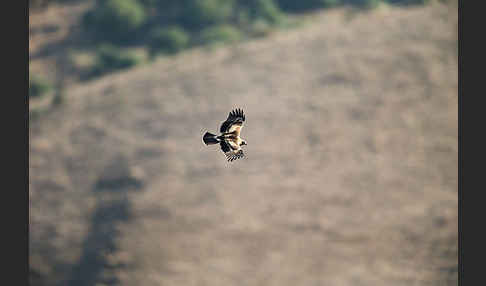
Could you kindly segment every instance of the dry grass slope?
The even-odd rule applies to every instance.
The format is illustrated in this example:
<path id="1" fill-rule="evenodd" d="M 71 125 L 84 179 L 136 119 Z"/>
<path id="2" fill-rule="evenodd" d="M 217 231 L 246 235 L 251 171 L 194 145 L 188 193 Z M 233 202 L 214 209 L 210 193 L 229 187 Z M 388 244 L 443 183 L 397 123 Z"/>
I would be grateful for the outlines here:
<path id="1" fill-rule="evenodd" d="M 457 91 L 457 7 L 434 4 L 424 8 L 383 8 L 355 14 L 343 8 L 312 15 L 310 24 L 298 29 L 280 32 L 268 38 L 210 51 L 203 49 L 195 50 L 130 71 L 112 75 L 86 85 L 72 85 L 67 103 L 30 126 L 30 268 L 49 285 L 61 285 L 67 281 L 72 285 L 213 285 L 457 285 Z M 248 116 L 242 135 L 248 142 L 246 159 L 228 163 L 217 148 L 202 146 L 201 137 L 205 130 L 215 131 L 230 109 L 242 107 Z"/>

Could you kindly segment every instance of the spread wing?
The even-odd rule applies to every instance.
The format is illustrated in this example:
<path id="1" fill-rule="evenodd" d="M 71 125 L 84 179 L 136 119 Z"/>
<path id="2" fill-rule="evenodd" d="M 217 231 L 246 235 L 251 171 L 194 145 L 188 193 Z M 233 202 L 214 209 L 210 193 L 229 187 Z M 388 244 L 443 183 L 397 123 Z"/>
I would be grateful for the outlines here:
<path id="1" fill-rule="evenodd" d="M 227 158 L 230 162 L 240 158 L 246 157 L 245 156 L 242 149 L 241 149 L 238 151 L 234 152 L 225 154 Z"/>
<path id="2" fill-rule="evenodd" d="M 238 108 L 230 112 L 225 122 L 223 122 L 220 128 L 220 132 L 223 133 L 232 133 L 234 132 L 238 137 L 239 135 L 242 127 L 245 120 L 245 116 L 242 110 Z"/>
<path id="3" fill-rule="evenodd" d="M 240 146 L 238 146 L 232 141 L 222 140 L 220 143 L 221 149 L 225 154 L 228 161 L 233 161 L 237 159 L 245 157 L 243 151 Z"/>

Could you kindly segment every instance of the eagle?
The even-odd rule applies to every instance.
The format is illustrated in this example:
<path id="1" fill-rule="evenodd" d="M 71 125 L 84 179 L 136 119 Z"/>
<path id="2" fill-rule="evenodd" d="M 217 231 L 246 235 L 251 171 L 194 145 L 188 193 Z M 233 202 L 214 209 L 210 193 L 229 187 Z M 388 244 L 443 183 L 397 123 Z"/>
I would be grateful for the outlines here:
<path id="1" fill-rule="evenodd" d="M 206 132 L 203 136 L 203 142 L 207 145 L 219 144 L 222 151 L 226 157 L 229 162 L 233 161 L 237 159 L 245 157 L 245 155 L 242 149 L 242 146 L 247 145 L 247 142 L 240 137 L 241 128 L 243 127 L 243 123 L 245 120 L 245 116 L 242 109 L 238 108 L 233 110 L 229 113 L 228 118 L 221 124 L 220 129 L 220 135 L 216 135 L 209 132 Z"/>

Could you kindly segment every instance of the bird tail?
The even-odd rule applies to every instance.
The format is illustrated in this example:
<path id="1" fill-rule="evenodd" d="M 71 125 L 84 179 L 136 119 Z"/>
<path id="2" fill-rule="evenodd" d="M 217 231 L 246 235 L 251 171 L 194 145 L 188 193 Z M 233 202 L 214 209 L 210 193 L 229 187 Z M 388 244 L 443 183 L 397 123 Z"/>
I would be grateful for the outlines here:
<path id="1" fill-rule="evenodd" d="M 221 141 L 220 140 L 217 135 L 215 135 L 209 132 L 206 132 L 203 137 L 203 140 L 206 145 L 210 145 L 217 144 Z"/>

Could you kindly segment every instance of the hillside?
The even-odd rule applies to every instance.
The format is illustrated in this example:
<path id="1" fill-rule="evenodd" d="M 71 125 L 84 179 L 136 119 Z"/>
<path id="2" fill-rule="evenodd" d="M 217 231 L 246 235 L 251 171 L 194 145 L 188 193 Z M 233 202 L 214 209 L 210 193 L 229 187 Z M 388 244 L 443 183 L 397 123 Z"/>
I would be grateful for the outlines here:
<path id="1" fill-rule="evenodd" d="M 74 83 L 67 88 L 67 101 L 44 116 L 31 121 L 29 130 L 30 262 L 32 285 L 250 285 L 457 285 L 457 113 L 458 107 L 457 6 L 434 3 L 425 7 L 383 7 L 362 13 L 345 8 L 333 9 L 311 15 L 305 25 L 242 44 L 211 49 L 197 49 L 88 83 Z M 233 107 L 244 108 L 247 119 L 241 135 L 247 140 L 246 159 L 228 163 L 217 147 L 205 147 L 200 138 L 206 130 L 214 132 Z"/>

